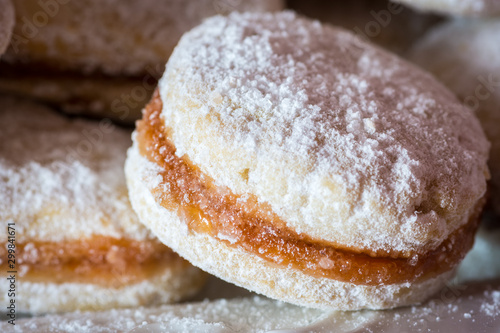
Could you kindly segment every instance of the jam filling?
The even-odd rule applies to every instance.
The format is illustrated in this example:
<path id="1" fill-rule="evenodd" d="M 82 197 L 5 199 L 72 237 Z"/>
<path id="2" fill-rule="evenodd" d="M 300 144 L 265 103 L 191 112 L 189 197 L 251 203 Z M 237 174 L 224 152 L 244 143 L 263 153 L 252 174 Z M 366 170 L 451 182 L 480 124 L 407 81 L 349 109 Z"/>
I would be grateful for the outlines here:
<path id="1" fill-rule="evenodd" d="M 157 241 L 138 241 L 99 236 L 94 236 L 90 238 L 73 241 L 55 242 L 31 242 L 24 244 L 16 244 L 16 257 L 15 266 L 19 275 L 23 280 L 33 282 L 41 282 L 62 283 L 66 282 L 79 283 L 89 283 L 107 287 L 118 287 L 139 282 L 162 272 L 164 268 L 176 265 L 180 268 L 187 263 L 167 247 Z M 11 270 L 6 267 L 11 263 L 7 259 L 6 243 L 0 249 L 0 266 L 4 271 Z"/>
<path id="2" fill-rule="evenodd" d="M 358 250 L 346 249 L 327 242 L 315 240 L 292 230 L 275 214 L 267 204 L 259 202 L 255 196 L 237 196 L 227 189 L 215 186 L 213 180 L 190 162 L 186 156 L 180 157 L 175 155 L 176 148 L 169 138 L 169 132 L 161 120 L 162 101 L 157 90 L 150 103 L 146 106 L 142 120 L 137 123 L 137 140 L 141 155 L 162 168 L 159 174 L 162 180 L 152 192 L 157 202 L 167 209 L 175 211 L 193 232 L 207 233 L 232 247 L 238 247 L 250 252 L 279 267 L 292 267 L 314 277 L 322 277 L 360 285 L 370 285 L 395 284 L 417 281 L 437 276 L 453 268 L 462 259 L 473 244 L 474 235 L 479 223 L 484 200 L 480 200 L 468 223 L 454 232 L 436 248 L 425 253 L 397 254 L 364 253 Z"/>

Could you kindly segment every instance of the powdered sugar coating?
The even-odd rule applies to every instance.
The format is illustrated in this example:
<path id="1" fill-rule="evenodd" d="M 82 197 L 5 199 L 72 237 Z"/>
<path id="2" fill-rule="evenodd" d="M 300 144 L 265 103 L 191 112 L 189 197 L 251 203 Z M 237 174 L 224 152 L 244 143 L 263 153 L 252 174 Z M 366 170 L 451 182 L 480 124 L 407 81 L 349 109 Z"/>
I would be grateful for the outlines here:
<path id="1" fill-rule="evenodd" d="M 282 8 L 282 0 L 199 0 L 195 1 L 175 0 L 130 0 L 126 1 L 112 0 L 55 1 L 49 4 L 28 0 L 15 0 L 17 20 L 15 30 L 16 37 L 6 55 L 8 61 L 18 62 L 23 61 L 47 65 L 84 72 L 100 71 L 113 75 L 143 75 L 150 72 L 161 73 L 163 66 L 182 34 L 201 22 L 203 18 L 219 13 L 225 14 L 233 10 L 251 10 L 255 11 L 278 10 Z"/>
<path id="2" fill-rule="evenodd" d="M 22 332 L 42 331 L 47 332 L 80 332 L 84 331 L 93 332 L 132 332 L 136 333 L 145 332 L 242 332 L 264 332 L 274 329 L 305 326 L 312 321 L 325 316 L 321 311 L 293 306 L 259 297 L 231 300 L 222 299 L 210 302 L 191 303 L 165 306 L 153 308 L 143 308 L 114 310 L 98 313 L 73 313 L 62 316 L 50 316 L 39 318 L 24 319 L 18 322 L 17 328 Z M 360 315 L 339 314 L 333 314 L 340 322 L 345 318 L 353 323 L 354 328 L 358 317 L 360 324 L 364 322 Z"/>
<path id="3" fill-rule="evenodd" d="M 500 215 L 500 130 L 500 69 L 500 19 L 481 20 L 463 19 L 457 19 L 441 25 L 433 29 L 413 46 L 409 53 L 409 59 L 431 72 L 456 94 L 459 100 L 475 111 L 492 145 L 488 164 L 492 173 L 491 200 L 495 209 Z"/>
<path id="4" fill-rule="evenodd" d="M 15 222 L 16 242 L 74 240 L 95 235 L 141 240 L 153 238 L 151 234 L 138 220 L 129 203 L 123 168 L 127 148 L 130 144 L 130 132 L 119 128 L 107 121 L 95 122 L 80 120 L 70 120 L 42 106 L 3 96 L 0 100 L 0 180 L 0 219 L 1 223 Z M 0 242 L 6 242 L 7 233 L 0 233 Z"/>
<path id="5" fill-rule="evenodd" d="M 314 238 L 363 249 L 407 251 L 433 247 L 466 222 L 473 207 L 486 190 L 488 143 L 477 120 L 471 112 L 456 101 L 455 97 L 432 77 L 393 55 L 358 39 L 348 32 L 298 17 L 289 11 L 276 14 L 232 14 L 228 17 L 213 17 L 184 36 L 171 57 L 159 86 L 163 105 L 162 116 L 171 134 L 179 156 L 186 154 L 193 163 L 215 180 L 216 184 L 243 196 L 249 192 L 268 204 L 293 229 Z"/>
<path id="6" fill-rule="evenodd" d="M 486 16 L 494 16 L 500 14 L 500 1 L 496 0 L 391 0 L 393 1 L 402 3 L 420 10 L 430 11 L 444 14 L 448 14 L 462 16 L 475 16 L 479 17 Z"/>
<path id="7" fill-rule="evenodd" d="M 500 327 L 499 317 L 499 283 L 492 285 L 485 284 L 478 286 L 471 285 L 463 286 L 450 285 L 445 293 L 422 305 L 382 311 L 369 311 L 349 312 L 331 311 L 325 312 L 293 306 L 258 297 L 229 300 L 220 300 L 146 308 L 112 310 L 101 312 L 79 312 L 62 315 L 19 319 L 16 322 L 16 332 L 114 332 L 146 333 L 169 332 L 238 332 L 297 333 L 314 332 L 318 333 L 335 332 L 379 332 L 390 333 L 413 332 L 447 332 L 468 333 L 473 332 L 496 333 Z M 0 329 L 9 328 L 7 322 L 0 322 Z M 497 309 L 490 311 L 491 305 Z"/>
<path id="8" fill-rule="evenodd" d="M 14 9 L 11 0 L 0 0 L 0 9 L 1 7 L 0 14 L 0 56 L 3 54 L 7 47 L 11 37 L 12 31 L 14 27 Z"/>

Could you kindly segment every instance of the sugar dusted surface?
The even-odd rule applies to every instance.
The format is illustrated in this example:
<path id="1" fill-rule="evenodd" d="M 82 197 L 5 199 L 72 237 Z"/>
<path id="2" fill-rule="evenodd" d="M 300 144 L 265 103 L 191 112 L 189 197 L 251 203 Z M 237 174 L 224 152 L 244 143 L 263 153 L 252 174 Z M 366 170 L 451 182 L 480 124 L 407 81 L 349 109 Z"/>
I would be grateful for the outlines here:
<path id="1" fill-rule="evenodd" d="M 422 11 L 430 11 L 445 14 L 450 14 L 460 16 L 482 17 L 487 16 L 494 16 L 500 14 L 500 2 L 497 0 L 392 0 L 395 2 L 400 2 L 404 4 L 415 8 Z"/>
<path id="2" fill-rule="evenodd" d="M 172 135 L 179 156 L 186 154 L 193 163 L 214 179 L 218 186 L 226 186 L 238 194 L 252 193 L 268 204 L 296 231 L 316 238 L 365 249 L 405 251 L 433 247 L 466 221 L 472 207 L 485 191 L 486 162 L 489 146 L 477 120 L 469 110 L 459 104 L 451 93 L 429 75 L 398 58 L 357 39 L 350 33 L 297 17 L 291 11 L 273 15 L 231 14 L 228 18 L 214 17 L 185 35 L 172 55 L 160 85 L 164 120 Z"/>
<path id="3" fill-rule="evenodd" d="M 32 241 L 62 241 L 97 235 L 140 240 L 154 237 L 139 222 L 129 203 L 123 170 L 127 147 L 131 144 L 129 131 L 121 129 L 105 121 L 70 120 L 44 107 L 9 97 L 1 97 L 0 102 L 0 207 L 0 219 L 1 223 L 15 222 L 17 243 L 25 243 Z M 7 233 L 0 233 L 0 242 L 6 242 Z"/>
<path id="4" fill-rule="evenodd" d="M 165 332 L 177 333 L 186 332 L 270 332 L 293 333 L 312 332 L 322 333 L 331 332 L 381 332 L 390 333 L 413 332 L 445 332 L 468 333 L 472 332 L 497 333 L 500 327 L 498 319 L 500 312 L 498 306 L 500 302 L 499 283 L 481 286 L 467 285 L 453 290 L 462 293 L 458 300 L 438 296 L 423 305 L 392 310 L 348 312 L 322 311 L 293 306 L 259 297 L 251 297 L 228 300 L 216 300 L 151 308 L 125 309 L 91 313 L 87 312 L 78 312 L 58 316 L 18 319 L 16 323 L 16 332 L 112 332 L 148 333 Z M 8 328 L 7 323 L 0 321 L 0 329 Z M 496 306 L 496 310 L 490 310 L 490 306 Z"/>
<path id="5" fill-rule="evenodd" d="M 244 299 L 208 301 L 199 303 L 175 305 L 156 308 L 141 308 L 126 310 L 115 310 L 99 313 L 76 313 L 58 317 L 49 317 L 24 320 L 21 326 L 15 326 L 23 331 L 28 332 L 38 330 L 48 332 L 80 332 L 84 331 L 95 332 L 179 332 L 263 332 L 274 329 L 291 327 L 291 325 L 304 326 L 322 315 L 321 311 L 293 306 L 258 297 Z"/>
<path id="6" fill-rule="evenodd" d="M 492 180 L 491 200 L 496 211 L 500 215 L 500 130 L 500 83 L 500 19 L 478 20 L 456 19 L 434 28 L 417 43 L 408 54 L 409 59 L 431 72 L 456 94 L 463 103 L 475 111 L 492 145 L 489 162 Z"/>

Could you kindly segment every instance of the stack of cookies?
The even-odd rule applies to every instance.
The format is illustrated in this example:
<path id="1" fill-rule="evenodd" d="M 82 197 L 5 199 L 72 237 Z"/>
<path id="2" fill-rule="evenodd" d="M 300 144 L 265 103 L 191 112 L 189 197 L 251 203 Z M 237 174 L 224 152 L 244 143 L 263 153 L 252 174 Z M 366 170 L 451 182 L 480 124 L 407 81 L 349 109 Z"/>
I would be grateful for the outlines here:
<path id="1" fill-rule="evenodd" d="M 500 13 L 500 1 L 411 1 L 412 8 L 381 0 L 333 4 L 327 1 L 289 2 L 274 1 L 98 0 L 70 1 L 0 0 L 0 51 L 4 52 L 0 64 L 0 218 L 8 232 L 0 234 L 0 275 L 15 271 L 17 311 L 32 314 L 156 305 L 188 298 L 200 290 L 208 273 L 236 285 L 271 298 L 304 307 L 331 310 L 387 309 L 423 302 L 445 286 L 473 244 L 485 206 L 500 214 L 500 23 L 477 17 Z M 0 283 L 1 303 L 9 303 L 8 291 Z M 470 18 L 450 18 L 459 14 Z"/>
<path id="2" fill-rule="evenodd" d="M 0 49 L 3 53 L 0 74 L 0 142 L 0 219 L 4 232 L 0 233 L 0 262 L 3 276 L 15 273 L 15 289 L 10 293 L 8 283 L 0 284 L 2 305 L 14 298 L 17 312 L 30 314 L 154 305 L 178 301 L 196 294 L 203 284 L 206 274 L 191 265 L 158 240 L 138 219 L 129 202 L 123 167 L 127 149 L 131 144 L 131 129 L 116 124 L 133 124 L 156 85 L 156 79 L 181 35 L 207 17 L 218 13 L 225 14 L 237 9 L 259 11 L 281 9 L 279 1 L 247 1 L 241 4 L 213 6 L 212 1 L 189 2 L 176 0 L 158 2 L 130 1 L 14 1 L 2 0 L 0 4 Z M 94 116 L 94 120 L 69 117 L 61 112 Z"/>

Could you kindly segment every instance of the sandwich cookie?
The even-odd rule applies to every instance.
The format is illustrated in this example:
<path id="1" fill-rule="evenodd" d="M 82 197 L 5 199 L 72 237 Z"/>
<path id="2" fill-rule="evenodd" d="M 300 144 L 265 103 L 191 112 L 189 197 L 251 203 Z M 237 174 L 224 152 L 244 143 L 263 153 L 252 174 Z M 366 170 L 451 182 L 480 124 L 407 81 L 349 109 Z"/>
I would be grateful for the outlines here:
<path id="1" fill-rule="evenodd" d="M 105 121 L 97 122 L 67 119 L 42 106 L 9 97 L 0 97 L 0 220 L 6 232 L 0 233 L 0 266 L 3 281 L 6 275 L 14 274 L 14 295 L 7 293 L 8 283 L 0 283 L 0 301 L 6 305 L 13 296 L 17 312 L 41 313 L 89 310 L 157 304 L 175 301 L 194 294 L 203 283 L 205 275 L 162 244 L 139 222 L 128 201 L 123 166 L 127 148 L 130 144 L 130 133 Z"/>
<path id="2" fill-rule="evenodd" d="M 490 199 L 493 210 L 500 216 L 500 74 L 500 20 L 495 19 L 479 20 L 454 20 L 436 27 L 415 44 L 408 54 L 409 59 L 432 73 L 457 95 L 458 99 L 465 105 L 472 109 L 478 117 L 487 136 L 491 143 L 489 166 L 492 175 L 490 185 Z"/>
<path id="3" fill-rule="evenodd" d="M 171 57 L 156 94 L 147 106 L 134 134 L 134 143 L 127 155 L 126 174 L 131 202 L 140 219 L 165 243 L 193 264 L 225 280 L 273 298 L 309 307 L 351 310 L 365 308 L 380 309 L 420 302 L 441 288 L 471 246 L 485 199 L 489 143 L 473 113 L 457 101 L 454 95 L 430 75 L 394 55 L 359 39 L 349 32 L 300 17 L 289 11 L 276 14 L 234 14 L 209 19 L 183 37 Z"/>

